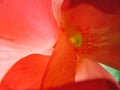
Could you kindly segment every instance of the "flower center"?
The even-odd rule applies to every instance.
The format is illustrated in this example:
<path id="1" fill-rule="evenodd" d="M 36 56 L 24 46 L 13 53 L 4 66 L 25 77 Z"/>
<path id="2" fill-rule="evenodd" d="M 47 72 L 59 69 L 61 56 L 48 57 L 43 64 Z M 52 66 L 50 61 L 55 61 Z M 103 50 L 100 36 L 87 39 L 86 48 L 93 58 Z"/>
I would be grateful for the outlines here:
<path id="1" fill-rule="evenodd" d="M 77 34 L 70 37 L 70 41 L 74 46 L 75 47 L 77 48 L 81 46 L 82 42 L 82 38 L 80 34 L 79 33 L 75 33 Z"/>
<path id="2" fill-rule="evenodd" d="M 65 31 L 69 38 L 70 42 L 74 45 L 75 48 L 77 48 L 80 47 L 82 43 L 82 37 L 81 34 L 80 34 L 79 29 L 77 27 L 74 22 L 72 22 L 72 19 L 70 20 L 69 16 L 67 18 L 66 15 L 63 15 L 61 21 L 62 22 L 62 27 L 63 29 Z M 70 21 L 69 21 L 70 20 Z"/>

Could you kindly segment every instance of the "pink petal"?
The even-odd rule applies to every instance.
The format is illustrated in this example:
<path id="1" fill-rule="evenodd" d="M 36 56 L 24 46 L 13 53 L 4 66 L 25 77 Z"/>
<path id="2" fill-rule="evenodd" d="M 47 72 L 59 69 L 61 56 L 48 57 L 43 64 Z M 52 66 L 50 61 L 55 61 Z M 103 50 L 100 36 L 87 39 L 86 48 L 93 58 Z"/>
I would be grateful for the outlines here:
<path id="1" fill-rule="evenodd" d="M 75 79 L 77 82 L 82 81 L 88 80 L 99 79 L 104 79 L 104 78 L 109 80 L 113 82 L 117 85 L 119 86 L 115 80 L 110 74 L 111 73 L 109 73 L 102 67 L 101 67 L 99 63 L 95 61 L 90 59 L 90 58 L 86 56 L 80 56 L 82 55 L 78 56 L 78 61 L 77 59 L 78 63 L 77 61 L 76 75 Z"/>
<path id="2" fill-rule="evenodd" d="M 47 68 L 46 71 L 45 76 L 44 74 L 43 81 L 41 87 L 41 89 L 45 89 L 54 87 L 61 86 L 65 84 L 67 84 L 73 82 L 74 82 L 75 78 L 76 66 L 76 52 L 75 54 L 74 49 L 73 47 L 66 36 L 65 33 L 61 33 L 59 37 L 59 41 L 58 39 L 56 46 L 55 45 L 55 49 L 52 55 Z"/>
<path id="3" fill-rule="evenodd" d="M 0 14 L 1 21 L 0 22 L 0 29 L 1 33 L 0 35 L 1 39 L 8 42 L 13 43 L 13 45 L 17 45 L 16 44 L 20 47 L 21 47 L 25 48 L 26 46 L 29 47 L 36 48 L 34 47 L 45 48 L 52 48 L 49 46 L 53 46 L 54 42 L 55 44 L 57 29 L 56 24 L 53 16 L 52 9 L 51 0 L 45 0 L 44 2 L 41 0 L 24 0 L 26 1 L 15 0 L 11 2 L 12 1 L 8 0 L 0 3 L 1 4 L 0 11 L 1 11 Z"/>
<path id="4" fill-rule="evenodd" d="M 57 29 L 56 22 L 55 22 L 52 10 L 52 4 L 51 0 L 11 0 L 1 0 L 0 5 L 0 67 L 0 79 L 2 78 L 5 73 L 13 64 L 14 63 L 22 57 L 24 57 L 32 53 L 38 53 L 48 55 L 50 55 L 52 52 L 53 47 L 56 41 L 57 37 L 58 30 Z"/>
<path id="5" fill-rule="evenodd" d="M 37 54 L 32 54 L 34 55 L 30 55 L 22 59 L 13 65 L 13 66 L 8 72 L 3 79 L 0 85 L 0 90 L 35 90 L 40 88 L 41 81 L 47 65 L 48 63 L 49 57 L 47 56 L 45 56 Z"/>
<path id="6" fill-rule="evenodd" d="M 52 0 L 52 3 L 53 13 L 58 25 L 59 27 L 61 23 L 61 8 L 64 1 L 67 1 L 65 0 Z"/>

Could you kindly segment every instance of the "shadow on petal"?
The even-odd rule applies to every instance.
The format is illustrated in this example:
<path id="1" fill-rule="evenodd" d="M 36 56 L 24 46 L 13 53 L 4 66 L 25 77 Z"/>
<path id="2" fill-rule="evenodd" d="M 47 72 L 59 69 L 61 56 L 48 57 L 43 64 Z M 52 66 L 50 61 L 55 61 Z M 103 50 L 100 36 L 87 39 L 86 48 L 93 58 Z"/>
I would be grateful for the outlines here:
<path id="1" fill-rule="evenodd" d="M 82 82 L 68 84 L 63 86 L 50 89 L 46 89 L 49 90 L 120 90 L 119 87 L 118 87 L 112 82 L 108 80 L 104 79 L 97 79 L 93 80 L 90 80 Z"/>

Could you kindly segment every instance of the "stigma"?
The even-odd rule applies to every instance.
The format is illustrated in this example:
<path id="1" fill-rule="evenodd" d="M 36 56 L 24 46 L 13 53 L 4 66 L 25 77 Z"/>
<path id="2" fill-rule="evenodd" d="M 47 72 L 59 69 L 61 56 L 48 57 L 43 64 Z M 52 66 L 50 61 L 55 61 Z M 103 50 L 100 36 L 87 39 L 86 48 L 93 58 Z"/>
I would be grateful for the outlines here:
<path id="1" fill-rule="evenodd" d="M 82 38 L 80 34 L 81 33 L 76 33 L 76 34 L 70 37 L 68 38 L 70 38 L 70 42 L 74 45 L 75 48 L 79 48 L 82 44 Z"/>

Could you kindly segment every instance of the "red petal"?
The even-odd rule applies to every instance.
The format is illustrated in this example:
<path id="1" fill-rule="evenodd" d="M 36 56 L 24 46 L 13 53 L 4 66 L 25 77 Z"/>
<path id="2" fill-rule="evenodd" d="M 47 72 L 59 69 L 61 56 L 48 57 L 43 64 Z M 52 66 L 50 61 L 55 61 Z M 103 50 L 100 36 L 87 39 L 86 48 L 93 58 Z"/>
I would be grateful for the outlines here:
<path id="1" fill-rule="evenodd" d="M 115 13 L 109 14 L 110 13 L 100 11 L 96 6 L 96 8 L 90 5 L 86 4 L 81 4 L 77 6 L 64 12 L 63 17 L 65 24 L 66 22 L 67 31 L 71 30 L 71 28 L 77 30 L 78 30 L 82 37 L 82 46 L 79 47 L 79 50 L 81 54 L 88 54 L 93 56 L 99 59 L 97 59 L 97 60 L 103 63 L 111 66 L 115 68 L 120 70 L 120 56 L 119 58 L 120 52 L 120 14 L 113 14 Z"/>
<path id="2" fill-rule="evenodd" d="M 96 8 L 108 13 L 119 13 L 120 15 L 120 0 L 113 0 L 115 1 L 111 0 L 107 1 L 109 0 L 64 0 L 63 4 L 61 10 L 62 8 L 62 12 L 63 11 L 73 8 L 78 5 L 81 4 L 85 3 L 88 4 L 92 5 L 92 6 L 96 7 Z"/>
<path id="3" fill-rule="evenodd" d="M 46 89 L 49 90 L 120 90 L 115 84 L 108 80 L 104 79 L 97 79 L 95 80 L 90 80 L 82 82 L 68 84 L 61 87 L 51 88 L 53 89 Z"/>
<path id="4" fill-rule="evenodd" d="M 61 86 L 68 83 L 73 82 L 74 82 L 75 78 L 76 66 L 76 54 L 75 54 L 73 46 L 71 44 L 68 39 L 63 32 L 61 35 L 60 33 L 59 39 L 55 47 L 55 49 L 53 53 L 47 68 L 46 71 L 45 75 L 43 79 L 42 85 L 42 89 L 54 87 L 59 86 Z"/>
<path id="5" fill-rule="evenodd" d="M 50 0 L 11 0 L 0 0 L 0 67 L 0 81 L 6 71 L 18 60 L 22 57 L 24 57 L 30 54 L 35 53 L 45 54 L 46 55 L 51 54 L 52 50 L 57 38 L 57 28 L 56 23 L 53 16 L 52 7 L 52 1 Z"/>
<path id="6" fill-rule="evenodd" d="M 48 63 L 49 57 L 47 56 L 40 55 L 34 54 L 29 56 L 28 56 L 22 59 L 15 64 L 8 72 L 3 79 L 0 85 L 0 90 L 24 90 L 28 89 L 26 90 L 30 89 L 28 90 L 35 89 L 33 90 L 38 89 L 40 88 L 41 80 L 45 71 L 46 67 Z"/>

